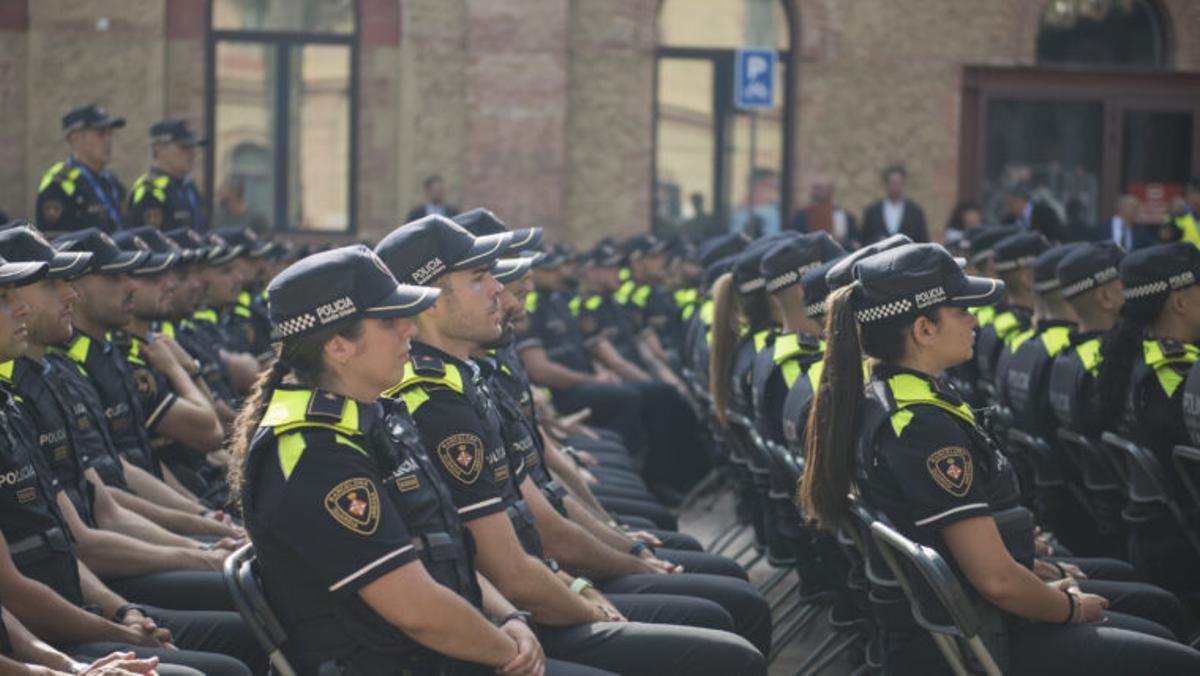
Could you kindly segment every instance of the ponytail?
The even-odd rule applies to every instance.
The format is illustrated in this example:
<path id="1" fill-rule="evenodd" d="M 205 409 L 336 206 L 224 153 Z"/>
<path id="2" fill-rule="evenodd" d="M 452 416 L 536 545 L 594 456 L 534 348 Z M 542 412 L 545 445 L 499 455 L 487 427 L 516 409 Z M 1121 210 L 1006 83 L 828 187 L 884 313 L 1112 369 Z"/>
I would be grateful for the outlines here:
<path id="1" fill-rule="evenodd" d="M 1160 313 L 1170 294 L 1165 294 L 1155 298 L 1126 301 L 1120 310 L 1121 317 L 1111 330 L 1102 339 L 1100 351 L 1101 359 L 1097 384 L 1097 392 L 1101 406 L 1101 420 L 1116 422 L 1122 420 L 1127 399 L 1127 391 L 1143 337 L 1148 326 Z"/>
<path id="2" fill-rule="evenodd" d="M 716 416 L 722 428 L 728 428 L 727 409 L 730 394 L 732 362 L 741 333 L 743 319 L 741 305 L 735 288 L 732 274 L 726 273 L 718 278 L 713 286 L 713 307 L 712 336 L 709 353 L 709 386 L 713 396 Z"/>
<path id="3" fill-rule="evenodd" d="M 848 509 L 848 494 L 851 485 L 857 429 L 856 414 L 863 395 L 863 354 L 860 343 L 858 326 L 854 316 L 853 297 L 856 286 L 852 285 L 837 290 L 829 298 L 826 332 L 828 337 L 821 376 L 812 403 L 805 435 L 805 470 L 798 490 L 804 512 L 824 529 L 834 529 Z"/>

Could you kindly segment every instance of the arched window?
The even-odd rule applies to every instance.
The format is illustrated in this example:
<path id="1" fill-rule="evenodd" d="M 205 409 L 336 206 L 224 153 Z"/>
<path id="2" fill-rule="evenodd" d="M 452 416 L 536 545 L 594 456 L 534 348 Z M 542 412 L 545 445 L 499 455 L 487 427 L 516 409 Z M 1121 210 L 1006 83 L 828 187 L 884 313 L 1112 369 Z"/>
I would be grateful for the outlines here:
<path id="1" fill-rule="evenodd" d="M 1037 43 L 1037 61 L 1043 65 L 1071 65 L 1163 68 L 1166 64 L 1166 49 L 1160 16 L 1148 0 L 1049 0 L 1042 10 Z"/>
<path id="2" fill-rule="evenodd" d="M 211 0 L 209 43 L 209 123 L 213 147 L 209 157 L 209 185 L 218 185 L 225 177 L 242 173 L 248 165 L 266 165 L 262 175 L 244 176 L 252 208 L 261 208 L 276 229 L 342 231 L 353 230 L 357 67 L 357 21 L 355 0 Z"/>
<path id="3" fill-rule="evenodd" d="M 764 232 L 777 231 L 784 222 L 789 199 L 791 92 L 792 71 L 790 67 L 792 14 L 789 6 L 780 0 L 663 0 L 659 11 L 656 85 L 654 229 L 661 234 L 682 233 L 695 238 L 732 230 L 751 228 Z M 759 83 L 774 91 L 772 103 L 760 108 L 740 107 L 735 103 L 739 83 L 748 81 L 746 72 L 773 65 L 770 82 Z M 774 53 L 773 64 L 766 59 L 738 59 L 739 50 L 756 49 Z"/>

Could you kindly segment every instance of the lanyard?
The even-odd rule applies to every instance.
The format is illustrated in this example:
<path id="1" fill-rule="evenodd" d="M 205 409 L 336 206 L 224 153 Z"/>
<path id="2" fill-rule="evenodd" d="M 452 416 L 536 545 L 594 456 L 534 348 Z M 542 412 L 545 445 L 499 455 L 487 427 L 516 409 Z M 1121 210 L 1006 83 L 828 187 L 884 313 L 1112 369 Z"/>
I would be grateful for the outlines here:
<path id="1" fill-rule="evenodd" d="M 201 229 L 199 206 L 197 200 L 197 194 L 189 177 L 178 182 L 176 189 L 186 200 L 188 204 L 191 217 L 191 229 L 198 231 Z"/>
<path id="2" fill-rule="evenodd" d="M 109 194 L 106 190 L 102 189 L 97 180 L 88 167 L 79 162 L 73 157 L 69 157 L 67 161 L 69 165 L 79 169 L 81 173 L 91 187 L 106 210 L 115 228 L 120 228 L 122 224 L 119 212 L 113 203 L 113 195 Z"/>

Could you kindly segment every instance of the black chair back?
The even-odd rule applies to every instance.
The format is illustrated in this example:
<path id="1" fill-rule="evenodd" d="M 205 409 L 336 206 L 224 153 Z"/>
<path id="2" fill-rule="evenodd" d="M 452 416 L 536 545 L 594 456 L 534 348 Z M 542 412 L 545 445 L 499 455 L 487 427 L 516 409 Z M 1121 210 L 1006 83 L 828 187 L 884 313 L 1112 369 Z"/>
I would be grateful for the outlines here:
<path id="1" fill-rule="evenodd" d="M 1180 529 L 1196 551 L 1200 554 L 1200 539 L 1172 491 L 1165 469 L 1150 450 L 1112 432 L 1105 432 L 1102 436 L 1102 442 L 1124 454 L 1130 478 L 1128 489 L 1128 497 L 1131 502 L 1165 507 Z"/>
<path id="2" fill-rule="evenodd" d="M 286 632 L 270 608 L 257 576 L 255 568 L 255 553 L 253 545 L 248 543 L 236 551 L 225 560 L 222 573 L 225 585 L 235 608 L 241 616 L 254 637 L 269 657 L 274 672 L 280 676 L 296 676 L 296 672 L 284 654 L 282 648 L 287 639 Z"/>

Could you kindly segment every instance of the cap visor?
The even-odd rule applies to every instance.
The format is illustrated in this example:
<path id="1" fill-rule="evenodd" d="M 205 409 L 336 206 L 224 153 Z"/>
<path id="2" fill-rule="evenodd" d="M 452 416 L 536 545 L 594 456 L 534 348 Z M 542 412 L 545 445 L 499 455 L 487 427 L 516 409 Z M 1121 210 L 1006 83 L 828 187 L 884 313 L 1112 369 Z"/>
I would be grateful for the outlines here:
<path id="1" fill-rule="evenodd" d="M 70 280 L 77 279 L 91 270 L 91 263 L 94 255 L 90 252 L 73 252 L 56 252 L 53 258 L 48 263 L 48 269 L 46 277 L 52 279 L 61 279 Z"/>
<path id="2" fill-rule="evenodd" d="M 432 305 L 441 293 L 440 289 L 433 287 L 426 287 L 402 284 L 398 284 L 395 290 L 373 306 L 368 308 L 364 312 L 365 316 L 375 318 L 387 318 L 408 317 L 418 314 Z"/>
<path id="3" fill-rule="evenodd" d="M 136 269 L 131 272 L 136 276 L 151 276 L 160 274 L 166 272 L 174 267 L 177 257 L 176 253 L 149 253 L 146 257 Z"/>
<path id="4" fill-rule="evenodd" d="M 103 129 L 110 129 L 123 128 L 126 124 L 126 120 L 121 117 L 110 116 L 92 125 L 94 128 Z"/>
<path id="5" fill-rule="evenodd" d="M 965 285 L 950 299 L 949 304 L 961 307 L 973 307 L 994 304 L 1003 298 L 1005 291 L 1005 282 L 990 278 L 967 276 Z"/>
<path id="6" fill-rule="evenodd" d="M 236 245 L 231 247 L 224 247 L 218 246 L 211 249 L 207 263 L 210 265 L 222 265 L 230 262 L 239 256 L 242 252 L 242 245 Z"/>
<path id="7" fill-rule="evenodd" d="M 533 259 L 529 258 L 521 257 L 520 258 L 504 259 L 500 259 L 493 264 L 491 271 L 493 277 L 502 284 L 506 284 L 519 279 L 532 268 Z"/>
<path id="8" fill-rule="evenodd" d="M 461 259 L 451 266 L 452 270 L 472 269 L 489 265 L 506 252 L 506 247 L 512 234 L 511 232 L 507 232 L 475 238 L 474 243 Z"/>
<path id="9" fill-rule="evenodd" d="M 48 271 L 49 267 L 47 263 L 43 261 L 29 262 L 12 262 L 0 264 L 0 285 L 6 285 L 21 286 L 33 283 L 43 278 Z"/>
<path id="10" fill-rule="evenodd" d="M 506 250 L 509 253 L 521 252 L 534 248 L 540 244 L 542 237 L 542 228 L 525 228 L 511 231 L 509 240 Z"/>
<path id="11" fill-rule="evenodd" d="M 98 267 L 95 271 L 100 273 L 113 274 L 126 273 L 130 272 L 141 264 L 149 253 L 145 251 L 140 250 L 138 251 L 120 251 L 116 257 L 111 261 Z"/>

